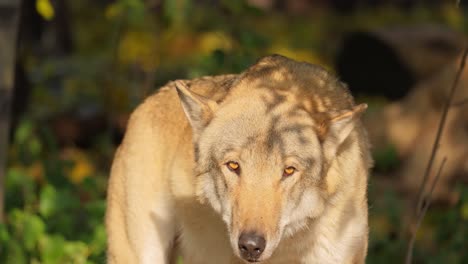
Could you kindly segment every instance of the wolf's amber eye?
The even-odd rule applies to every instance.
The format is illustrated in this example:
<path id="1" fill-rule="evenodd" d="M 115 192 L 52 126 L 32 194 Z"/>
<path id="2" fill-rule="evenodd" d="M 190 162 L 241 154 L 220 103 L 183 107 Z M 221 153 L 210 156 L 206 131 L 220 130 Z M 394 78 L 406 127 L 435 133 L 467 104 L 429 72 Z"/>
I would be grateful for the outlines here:
<path id="1" fill-rule="evenodd" d="M 283 177 L 291 176 L 296 170 L 294 167 L 290 166 L 290 167 L 285 168 L 283 172 Z"/>
<path id="2" fill-rule="evenodd" d="M 226 165 L 228 168 L 230 170 L 238 174 L 239 172 L 240 167 L 238 163 L 233 161 L 230 161 L 226 163 Z"/>

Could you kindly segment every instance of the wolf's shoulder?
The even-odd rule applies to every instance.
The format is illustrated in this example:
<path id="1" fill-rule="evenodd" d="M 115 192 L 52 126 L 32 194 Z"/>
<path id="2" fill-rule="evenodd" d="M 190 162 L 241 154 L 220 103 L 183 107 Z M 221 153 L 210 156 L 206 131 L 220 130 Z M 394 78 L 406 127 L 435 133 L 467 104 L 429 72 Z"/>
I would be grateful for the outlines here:
<path id="1" fill-rule="evenodd" d="M 182 80 L 189 88 L 197 94 L 216 101 L 221 100 L 228 92 L 232 84 L 236 79 L 238 75 L 234 74 L 227 74 L 225 75 L 207 76 L 186 80 Z M 159 111 L 163 110 L 165 112 L 169 111 L 174 108 L 180 108 L 180 105 L 176 90 L 175 81 L 170 81 L 144 100 L 135 110 L 134 112 Z"/>
<path id="2" fill-rule="evenodd" d="M 166 130 L 170 130 L 170 128 L 177 129 L 186 124 L 186 119 L 184 114 L 176 91 L 175 82 L 171 81 L 161 87 L 155 92 L 149 96 L 133 110 L 128 122 L 127 128 L 142 127 L 149 129 L 158 127 Z M 191 90 L 200 95 L 216 101 L 221 101 L 227 94 L 232 84 L 238 76 L 234 74 L 228 74 L 226 75 L 208 76 L 187 80 L 183 80 Z"/>

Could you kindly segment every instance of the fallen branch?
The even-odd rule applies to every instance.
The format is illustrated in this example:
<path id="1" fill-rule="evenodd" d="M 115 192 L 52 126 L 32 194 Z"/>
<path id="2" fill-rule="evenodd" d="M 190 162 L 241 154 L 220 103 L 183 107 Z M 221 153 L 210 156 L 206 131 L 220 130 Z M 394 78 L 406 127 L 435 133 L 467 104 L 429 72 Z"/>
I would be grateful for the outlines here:
<path id="1" fill-rule="evenodd" d="M 439 147 L 439 143 L 444 129 L 449 109 L 452 104 L 453 98 L 461 76 L 461 74 L 463 71 L 468 53 L 468 45 L 465 44 L 465 46 L 458 71 L 448 97 L 444 105 L 440 122 L 438 128 L 435 141 L 432 149 L 429 161 L 424 174 L 422 182 L 418 191 L 417 198 L 416 213 L 417 217 L 421 212 L 421 209 L 424 195 L 424 191 L 432 168 L 437 151 Z"/>
<path id="2" fill-rule="evenodd" d="M 418 217 L 415 228 L 411 237 L 408 248 L 405 263 L 407 264 L 411 264 L 412 262 L 413 250 L 416 238 L 417 232 L 420 226 L 431 203 L 432 199 L 431 200 L 432 194 L 433 192 L 441 174 L 444 166 L 448 158 L 444 157 L 442 161 L 436 176 L 433 182 L 426 201 L 419 216 Z"/>
<path id="3" fill-rule="evenodd" d="M 459 101 L 452 104 L 451 107 L 458 107 L 468 103 L 468 98 L 464 98 L 466 99 L 459 100 Z"/>

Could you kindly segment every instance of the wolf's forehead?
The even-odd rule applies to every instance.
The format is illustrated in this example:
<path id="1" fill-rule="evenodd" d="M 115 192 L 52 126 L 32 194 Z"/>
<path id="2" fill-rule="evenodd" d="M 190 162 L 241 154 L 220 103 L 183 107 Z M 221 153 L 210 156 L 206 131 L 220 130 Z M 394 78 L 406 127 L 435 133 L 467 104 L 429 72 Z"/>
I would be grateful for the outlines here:
<path id="1" fill-rule="evenodd" d="M 217 147 L 220 149 L 230 150 L 234 149 L 243 151 L 247 150 L 255 152 L 277 153 L 285 156 L 289 154 L 295 154 L 300 151 L 305 154 L 307 147 L 318 147 L 318 141 L 315 130 L 315 122 L 308 113 L 299 105 L 289 102 L 285 98 L 281 98 L 282 102 L 274 102 L 262 99 L 262 97 L 257 95 L 257 97 L 248 97 L 237 100 L 221 108 L 217 114 L 216 120 L 214 120 L 212 130 L 216 130 L 220 145 Z"/>
<path id="2" fill-rule="evenodd" d="M 302 94 L 296 86 L 282 86 L 279 88 L 273 88 L 266 86 L 256 86 L 252 83 L 252 87 L 243 89 L 234 89 L 225 102 L 220 108 L 220 114 L 229 116 L 231 112 L 235 115 L 242 113 L 240 112 L 250 115 L 262 115 L 266 117 L 276 115 L 289 115 L 300 110 L 312 111 L 307 106 L 310 104 L 316 104 L 316 98 L 313 98 L 309 95 Z"/>

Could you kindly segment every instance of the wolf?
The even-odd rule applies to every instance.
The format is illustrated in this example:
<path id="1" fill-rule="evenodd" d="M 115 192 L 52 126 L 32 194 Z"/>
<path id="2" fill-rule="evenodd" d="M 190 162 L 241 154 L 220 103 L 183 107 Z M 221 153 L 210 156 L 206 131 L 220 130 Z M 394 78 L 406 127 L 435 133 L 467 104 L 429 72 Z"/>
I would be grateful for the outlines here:
<path id="1" fill-rule="evenodd" d="M 368 233 L 367 177 L 372 164 L 367 136 L 359 118 L 367 106 L 363 104 L 356 105 L 346 86 L 321 67 L 276 55 L 261 59 L 242 73 L 170 82 L 144 101 L 131 115 L 124 139 L 117 151 L 112 165 L 107 197 L 106 228 L 108 236 L 107 263 L 174 263 L 181 255 L 185 264 L 234 264 L 256 262 L 272 264 L 287 263 L 364 263 L 367 251 Z"/>

